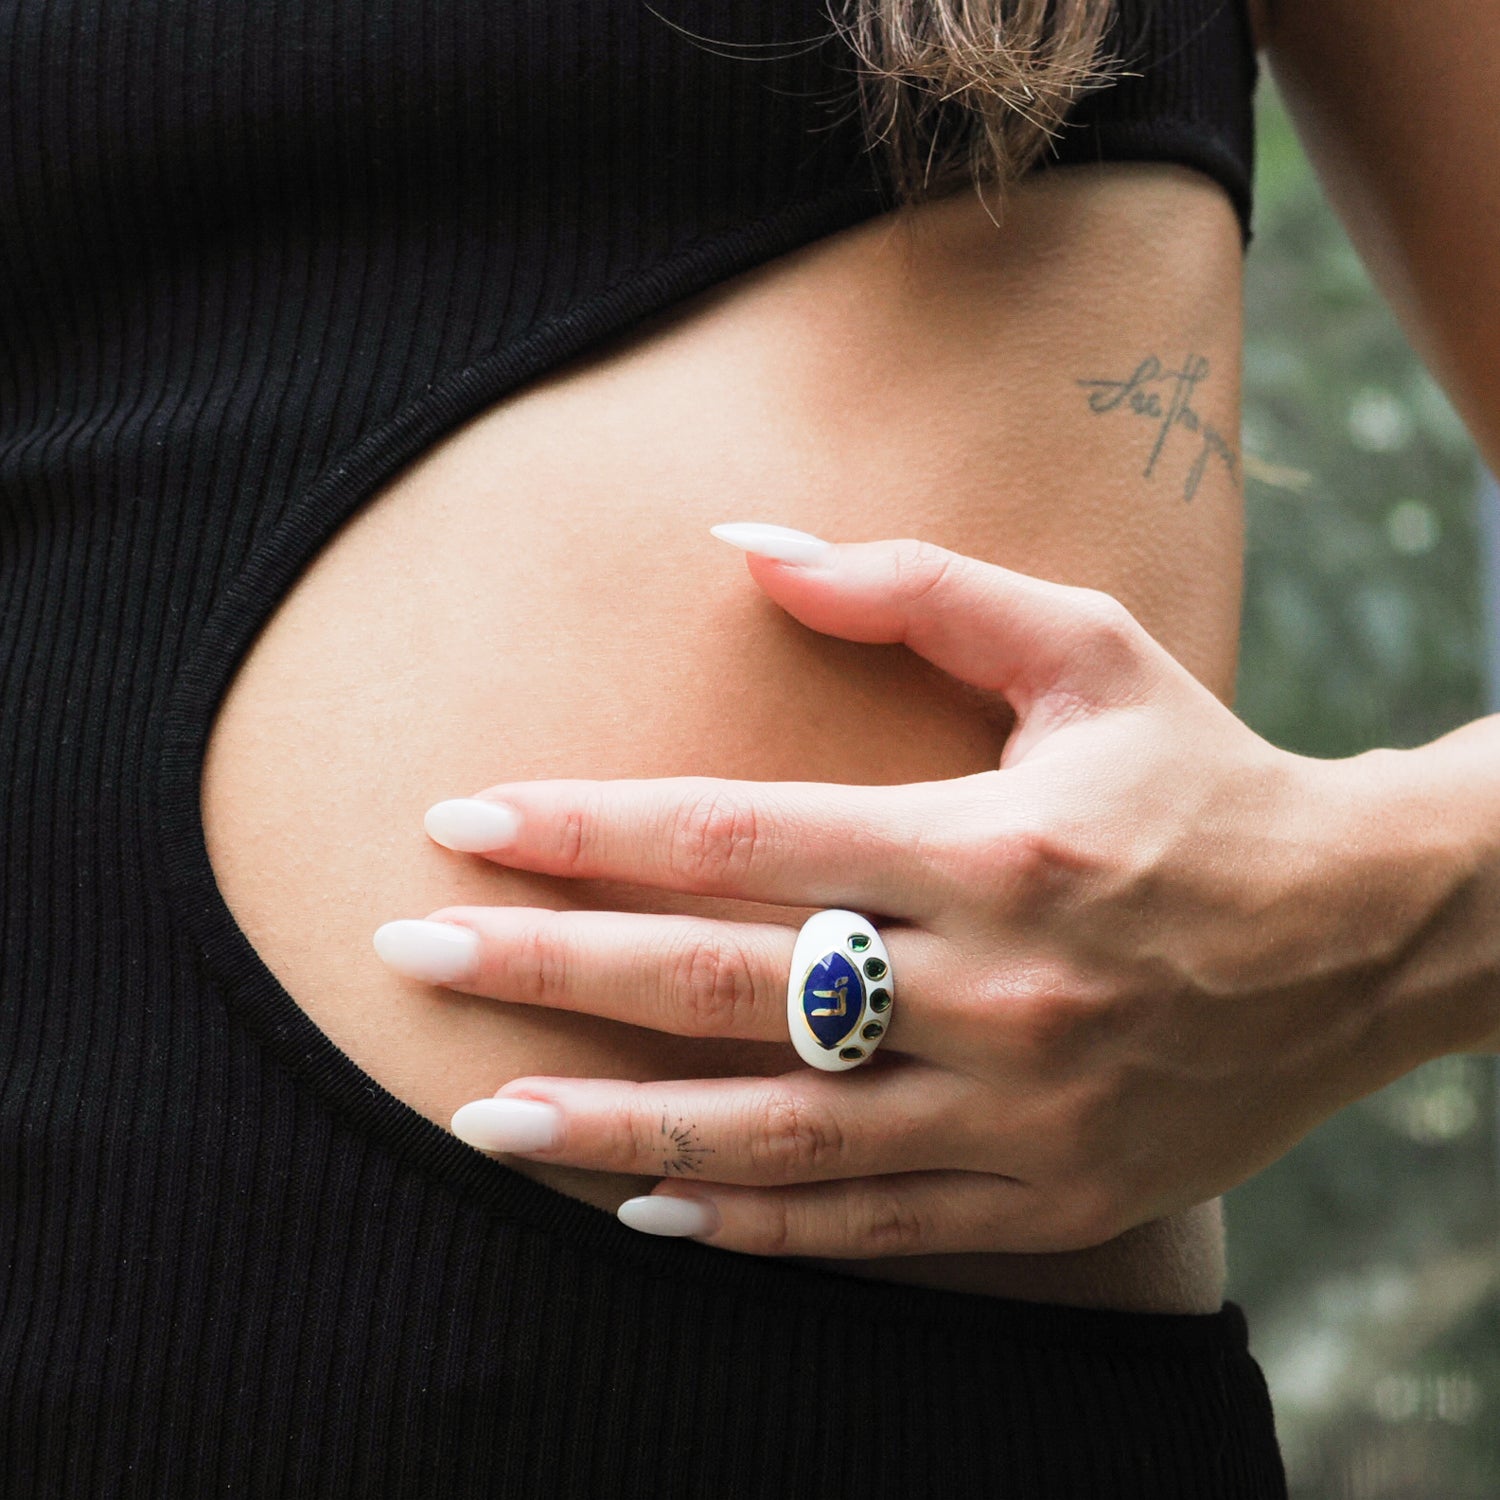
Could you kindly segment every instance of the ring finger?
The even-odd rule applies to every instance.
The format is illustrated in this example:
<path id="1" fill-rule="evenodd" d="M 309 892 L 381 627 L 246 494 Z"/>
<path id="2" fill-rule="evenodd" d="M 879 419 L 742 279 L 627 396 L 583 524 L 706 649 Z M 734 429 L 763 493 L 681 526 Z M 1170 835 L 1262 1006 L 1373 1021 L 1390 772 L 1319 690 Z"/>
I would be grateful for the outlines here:
<path id="1" fill-rule="evenodd" d="M 900 1172 L 946 1169 L 979 1170 L 981 1147 L 974 1139 L 975 1109 L 968 1080 L 916 1060 L 890 1058 L 834 1076 L 809 1069 L 779 1076 L 635 1083 L 620 1080 L 535 1077 L 512 1080 L 496 1096 L 462 1105 L 452 1120 L 453 1131 L 473 1147 L 594 1170 L 767 1186 Z M 983 1142 L 984 1170 L 995 1172 L 996 1142 Z"/>
<path id="2" fill-rule="evenodd" d="M 679 1035 L 789 1042 L 786 997 L 796 931 L 783 924 L 720 921 L 697 916 L 478 906 L 445 908 L 424 920 L 386 923 L 375 935 L 376 951 L 390 966 L 415 979 L 498 1000 L 583 1012 Z M 886 986 L 895 998 L 882 1048 L 942 1060 L 942 975 L 952 973 L 944 940 L 922 929 L 885 926 L 880 930 L 893 966 Z"/>

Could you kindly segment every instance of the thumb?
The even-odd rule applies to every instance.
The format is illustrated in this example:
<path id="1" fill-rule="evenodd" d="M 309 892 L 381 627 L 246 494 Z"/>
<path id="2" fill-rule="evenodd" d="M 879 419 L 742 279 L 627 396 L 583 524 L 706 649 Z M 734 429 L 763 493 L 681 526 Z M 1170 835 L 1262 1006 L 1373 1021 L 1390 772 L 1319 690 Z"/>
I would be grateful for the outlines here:
<path id="1" fill-rule="evenodd" d="M 819 632 L 858 642 L 902 644 L 956 678 L 1003 696 L 1022 720 L 1050 703 L 1072 715 L 1079 709 L 1122 706 L 1143 696 L 1158 647 L 1124 606 L 1102 591 L 1049 582 L 912 538 L 837 545 L 789 528 L 754 523 L 714 526 L 711 533 L 751 554 L 751 575 L 766 594 L 801 623 Z"/>

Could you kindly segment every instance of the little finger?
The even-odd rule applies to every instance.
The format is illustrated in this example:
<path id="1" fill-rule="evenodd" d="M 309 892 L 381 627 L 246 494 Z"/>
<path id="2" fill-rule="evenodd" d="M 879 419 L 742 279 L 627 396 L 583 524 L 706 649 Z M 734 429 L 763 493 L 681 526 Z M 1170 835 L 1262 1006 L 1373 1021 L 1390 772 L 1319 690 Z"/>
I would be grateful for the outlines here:
<path id="1" fill-rule="evenodd" d="M 1042 1209 L 1039 1194 L 1029 1184 L 1010 1177 L 979 1172 L 928 1171 L 767 1188 L 715 1184 L 710 1187 L 673 1182 L 622 1203 L 616 1214 L 627 1226 L 648 1233 L 687 1236 L 716 1247 L 762 1256 L 811 1256 L 856 1259 L 939 1253 L 994 1252 L 1033 1253 L 1059 1249 L 1060 1231 Z"/>

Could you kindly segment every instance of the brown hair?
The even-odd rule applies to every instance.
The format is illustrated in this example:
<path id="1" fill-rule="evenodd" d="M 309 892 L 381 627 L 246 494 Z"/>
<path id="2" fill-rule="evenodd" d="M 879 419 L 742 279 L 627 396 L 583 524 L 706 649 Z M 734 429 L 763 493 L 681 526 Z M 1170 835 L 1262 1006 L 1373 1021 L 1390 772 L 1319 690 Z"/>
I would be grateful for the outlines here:
<path id="1" fill-rule="evenodd" d="M 859 59 L 861 109 L 871 149 L 884 148 L 900 202 L 910 205 L 941 194 L 968 180 L 979 190 L 987 181 L 1001 190 L 1034 163 L 1082 93 L 1114 81 L 1118 60 L 1100 56 L 1116 0 L 827 0 L 828 15 Z"/>

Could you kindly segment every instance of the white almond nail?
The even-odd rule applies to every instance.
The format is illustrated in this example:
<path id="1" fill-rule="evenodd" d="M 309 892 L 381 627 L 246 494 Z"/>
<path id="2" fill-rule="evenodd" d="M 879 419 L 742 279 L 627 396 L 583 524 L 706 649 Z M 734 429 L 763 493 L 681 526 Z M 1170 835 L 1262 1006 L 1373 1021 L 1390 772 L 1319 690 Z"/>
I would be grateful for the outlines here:
<path id="1" fill-rule="evenodd" d="M 542 1101 L 506 1098 L 485 1098 L 465 1104 L 452 1116 L 451 1129 L 458 1138 L 481 1150 L 522 1153 L 549 1149 L 559 1142 L 562 1132 L 562 1114 L 556 1107 Z"/>
<path id="2" fill-rule="evenodd" d="M 485 853 L 504 848 L 514 841 L 520 826 L 519 813 L 507 804 L 470 798 L 445 800 L 430 807 L 424 817 L 424 826 L 430 837 L 443 846 L 459 852 Z"/>
<path id="3" fill-rule="evenodd" d="M 376 952 L 387 965 L 406 976 L 431 983 L 450 983 L 470 976 L 477 967 L 480 948 L 479 936 L 473 930 L 437 921 L 403 919 L 385 923 L 374 932 L 373 941 Z"/>
<path id="4" fill-rule="evenodd" d="M 682 1236 L 710 1234 L 720 1226 L 719 1214 L 711 1202 L 701 1199 L 662 1195 L 648 1195 L 627 1199 L 618 1208 L 617 1217 L 628 1227 L 642 1232 L 661 1235 Z"/>
<path id="5" fill-rule="evenodd" d="M 711 534 L 747 552 L 781 561 L 806 564 L 821 561 L 831 556 L 834 550 L 831 544 L 806 532 L 767 523 L 727 523 L 710 527 Z"/>

